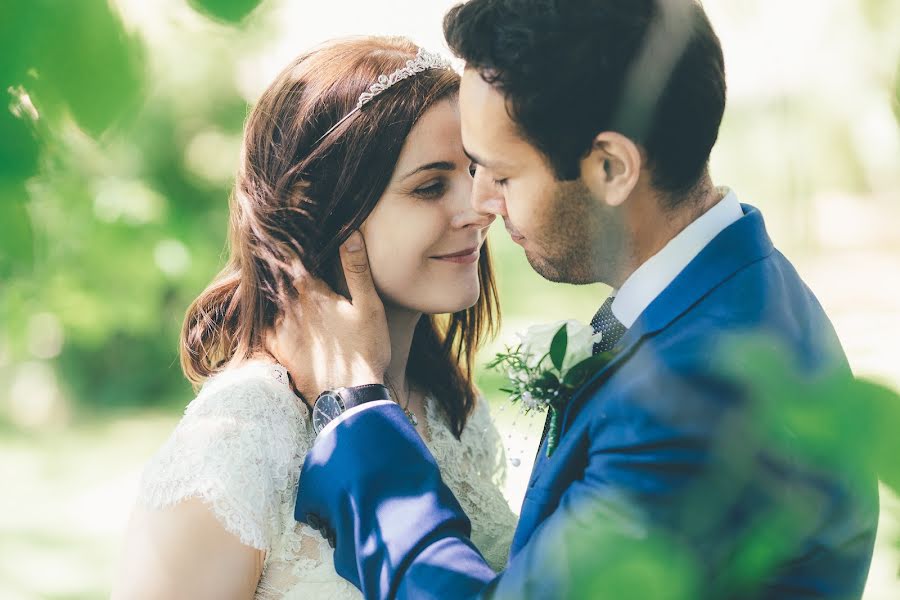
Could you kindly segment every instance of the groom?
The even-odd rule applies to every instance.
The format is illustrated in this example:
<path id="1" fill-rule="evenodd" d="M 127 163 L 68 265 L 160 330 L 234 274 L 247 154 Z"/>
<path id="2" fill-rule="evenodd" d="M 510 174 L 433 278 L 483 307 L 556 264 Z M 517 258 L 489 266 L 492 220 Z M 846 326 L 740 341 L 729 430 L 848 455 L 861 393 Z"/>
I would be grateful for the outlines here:
<path id="1" fill-rule="evenodd" d="M 714 186 L 706 169 L 726 102 L 721 45 L 701 7 L 691 0 L 473 0 L 450 11 L 443 26 L 450 46 L 467 64 L 459 93 L 464 145 L 475 166 L 473 205 L 481 212 L 499 215 L 534 269 L 548 280 L 576 284 L 603 282 L 615 288 L 591 323 L 604 334 L 597 350 L 612 356 L 562 408 L 558 446 L 549 458 L 543 441 L 523 503 L 507 569 L 496 575 L 468 539 L 469 521 L 439 475 L 436 464 L 398 406 L 388 402 L 363 403 L 332 420 L 309 453 L 300 478 L 296 518 L 320 529 L 335 547 L 335 568 L 370 598 L 591 598 L 665 594 L 669 597 L 859 598 L 866 579 L 878 517 L 874 477 L 825 467 L 801 452 L 802 436 L 778 422 L 765 424 L 797 443 L 775 445 L 757 419 L 759 398 L 720 361 L 728 339 L 750 333 L 796 366 L 799 381 L 836 373 L 850 377 L 846 360 L 827 316 L 786 258 L 771 245 L 760 211 L 739 201 L 735 192 Z M 347 368 L 343 386 L 380 382 L 385 343 L 362 240 L 357 235 L 342 255 L 356 314 L 354 335 L 334 336 L 346 314 L 321 304 L 303 308 L 320 341 L 314 351 Z"/>

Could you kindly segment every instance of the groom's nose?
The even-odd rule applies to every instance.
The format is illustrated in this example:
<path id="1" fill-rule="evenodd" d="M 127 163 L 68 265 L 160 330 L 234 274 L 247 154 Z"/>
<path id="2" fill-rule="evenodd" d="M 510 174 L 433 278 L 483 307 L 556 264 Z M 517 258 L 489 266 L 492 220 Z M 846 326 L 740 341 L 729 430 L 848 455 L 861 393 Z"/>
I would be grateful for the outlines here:
<path id="1" fill-rule="evenodd" d="M 481 167 L 476 169 L 474 177 L 471 200 L 472 208 L 480 214 L 498 216 L 506 216 L 506 211 L 505 198 L 502 192 L 493 182 Z"/>
<path id="2" fill-rule="evenodd" d="M 457 228 L 464 228 L 468 227 L 481 229 L 485 229 L 491 225 L 496 218 L 495 214 L 480 212 L 471 205 L 467 203 L 463 209 L 452 218 L 452 225 Z"/>

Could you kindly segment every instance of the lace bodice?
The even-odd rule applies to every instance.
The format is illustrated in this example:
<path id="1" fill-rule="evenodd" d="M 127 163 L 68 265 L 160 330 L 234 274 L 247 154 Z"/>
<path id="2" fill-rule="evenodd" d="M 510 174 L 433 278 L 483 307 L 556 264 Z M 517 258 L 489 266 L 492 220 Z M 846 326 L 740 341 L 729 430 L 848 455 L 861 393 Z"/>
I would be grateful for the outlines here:
<path id="1" fill-rule="evenodd" d="M 208 380 L 196 398 L 189 405 L 174 432 L 144 469 L 138 503 L 149 509 L 163 509 L 191 497 L 203 499 L 226 530 L 237 536 L 244 544 L 266 551 L 265 564 L 255 598 L 360 598 L 359 592 L 334 572 L 333 550 L 317 531 L 294 520 L 293 509 L 301 464 L 315 437 L 306 406 L 292 393 L 283 366 L 259 361 L 228 370 Z M 484 402 L 479 402 L 459 441 L 451 434 L 435 401 L 429 398 L 425 403 L 426 421 L 423 438 L 440 466 L 443 477 L 472 521 L 472 540 L 495 570 L 502 569 L 506 562 L 516 519 L 499 489 L 506 467 L 501 441 Z"/>

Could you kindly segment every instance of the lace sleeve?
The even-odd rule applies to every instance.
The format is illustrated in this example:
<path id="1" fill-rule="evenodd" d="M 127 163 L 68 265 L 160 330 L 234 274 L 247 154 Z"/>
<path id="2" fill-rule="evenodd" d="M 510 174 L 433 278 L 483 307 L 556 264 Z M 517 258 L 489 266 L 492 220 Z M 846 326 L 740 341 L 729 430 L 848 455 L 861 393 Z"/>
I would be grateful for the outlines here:
<path id="1" fill-rule="evenodd" d="M 138 502 L 147 508 L 158 509 L 172 506 L 189 497 L 202 498 L 225 529 L 235 535 L 245 544 L 261 550 L 268 550 L 283 526 L 279 507 L 285 494 L 292 491 L 290 467 L 300 439 L 299 426 L 304 408 L 275 384 L 262 378 L 249 378 L 237 381 L 210 381 L 190 404 L 174 432 L 148 464 L 143 475 Z"/>

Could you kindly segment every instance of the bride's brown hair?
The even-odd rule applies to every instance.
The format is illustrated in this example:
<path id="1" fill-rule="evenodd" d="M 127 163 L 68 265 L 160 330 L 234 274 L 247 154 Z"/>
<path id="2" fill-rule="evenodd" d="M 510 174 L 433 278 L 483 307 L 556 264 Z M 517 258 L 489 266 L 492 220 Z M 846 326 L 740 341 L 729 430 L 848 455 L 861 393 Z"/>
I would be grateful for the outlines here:
<path id="1" fill-rule="evenodd" d="M 460 75 L 448 69 L 428 69 L 393 86 L 319 141 L 330 128 L 355 107 L 358 97 L 383 74 L 391 73 L 416 56 L 418 47 L 405 38 L 366 38 L 335 41 L 295 59 L 262 95 L 246 121 L 241 162 L 230 204 L 230 256 L 226 266 L 188 309 L 181 334 L 181 364 L 186 377 L 197 386 L 233 359 L 243 359 L 264 351 L 264 337 L 281 313 L 281 306 L 293 298 L 289 264 L 298 257 L 310 272 L 325 279 L 336 289 L 343 285 L 338 254 L 339 245 L 368 217 L 387 186 L 405 140 L 418 119 L 434 104 L 458 94 Z M 499 318 L 498 300 L 488 249 L 484 243 L 479 264 L 480 297 L 474 307 L 443 317 L 425 315 L 416 326 L 407 371 L 413 384 L 431 393 L 441 406 L 456 437 L 460 435 L 477 398 L 472 376 L 475 351 L 487 336 L 496 332 Z"/>

